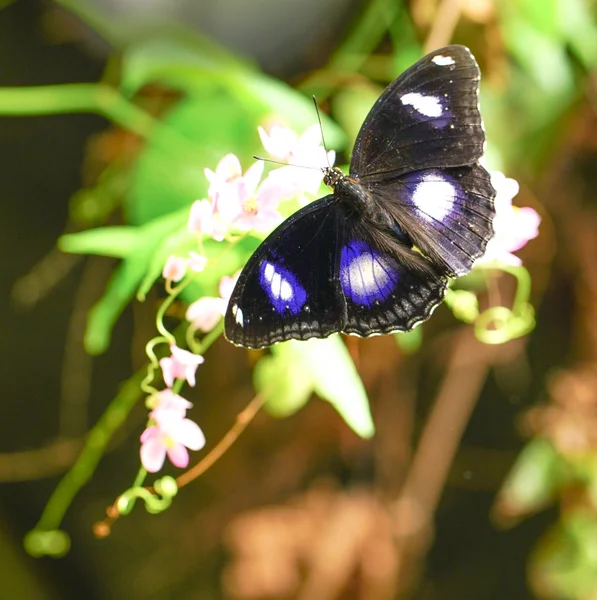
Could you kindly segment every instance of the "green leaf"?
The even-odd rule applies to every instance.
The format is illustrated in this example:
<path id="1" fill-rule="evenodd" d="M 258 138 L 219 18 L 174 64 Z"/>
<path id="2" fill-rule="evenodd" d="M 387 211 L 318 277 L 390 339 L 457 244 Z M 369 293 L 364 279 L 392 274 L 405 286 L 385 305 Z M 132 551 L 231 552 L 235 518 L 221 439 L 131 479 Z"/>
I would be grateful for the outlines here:
<path id="1" fill-rule="evenodd" d="M 329 401 L 353 430 L 362 437 L 369 438 L 374 434 L 374 428 L 364 387 L 346 347 L 339 336 L 333 336 L 324 340 L 292 341 L 273 346 L 270 361 L 262 369 L 257 371 L 255 382 L 258 389 L 268 395 L 268 402 L 273 401 L 273 410 L 277 414 L 289 414 L 304 404 L 309 388 L 323 399 Z"/>
<path id="2" fill-rule="evenodd" d="M 132 300 L 138 284 L 146 269 L 146 261 L 144 257 L 140 256 L 136 258 L 130 258 L 120 264 L 113 273 L 102 298 L 93 306 L 88 315 L 87 325 L 84 342 L 86 351 L 92 355 L 98 355 L 106 351 L 109 346 L 113 327 L 126 305 Z"/>
<path id="3" fill-rule="evenodd" d="M 503 485 L 499 495 L 498 503 L 501 513 L 510 518 L 529 515 L 544 508 L 553 501 L 558 490 L 563 483 L 565 474 L 560 456 L 548 440 L 541 438 L 536 438 L 527 444 L 519 456 Z"/>
<path id="4" fill-rule="evenodd" d="M 63 236 L 59 242 L 61 249 L 68 252 L 97 254 L 122 258 L 123 261 L 115 271 L 104 295 L 89 312 L 85 341 L 85 347 L 90 354 L 99 354 L 105 351 L 109 345 L 112 328 L 125 306 L 132 300 L 139 285 L 152 263 L 155 267 L 154 255 L 164 246 L 169 247 L 169 240 L 174 240 L 172 247 L 187 235 L 186 230 L 187 211 L 180 211 L 155 220 L 142 227 L 107 227 Z M 161 262 L 160 271 L 165 263 Z"/>
<path id="5" fill-rule="evenodd" d="M 406 354 L 414 354 L 419 351 L 422 345 L 423 337 L 423 328 L 419 326 L 408 332 L 399 332 L 394 334 L 394 338 L 401 351 Z"/>
<path id="6" fill-rule="evenodd" d="M 309 373 L 301 372 L 300 365 L 293 360 L 293 354 L 285 351 L 282 343 L 281 352 L 276 352 L 272 355 L 262 357 L 254 368 L 254 386 L 267 398 L 265 408 L 269 413 L 278 418 L 287 417 L 293 414 L 305 405 L 313 393 L 313 381 Z"/>
<path id="7" fill-rule="evenodd" d="M 249 67 L 222 47 L 193 32 L 186 31 L 182 33 L 177 32 L 176 36 L 165 36 L 145 38 L 129 46 L 123 54 L 121 68 L 121 88 L 126 95 L 131 96 L 148 83 L 160 83 L 187 93 L 201 93 L 206 86 L 211 87 L 214 81 L 224 81 L 228 74 L 234 70 Z"/>
<path id="8" fill-rule="evenodd" d="M 550 590 L 547 597 L 562 600 L 586 600 L 593 597 L 597 584 L 597 520 L 592 512 L 587 509 L 573 506 L 563 512 L 558 523 L 550 528 L 542 538 L 530 561 L 529 570 L 530 578 L 537 590 Z"/>
<path id="9" fill-rule="evenodd" d="M 168 112 L 164 118 L 167 129 L 157 131 L 139 158 L 132 174 L 131 191 L 126 200 L 128 217 L 134 224 L 142 224 L 173 211 L 189 206 L 197 199 L 207 197 L 208 183 L 204 173 L 206 167 L 214 169 L 222 157 L 231 152 L 240 157 L 245 169 L 250 165 L 250 157 L 260 149 L 256 124 L 258 113 L 250 110 L 232 95 L 224 90 L 213 88 L 200 98 L 191 97 L 181 101 Z M 177 148 L 167 145 L 162 137 L 168 135 L 168 129 L 176 130 L 190 142 Z"/>
<path id="10" fill-rule="evenodd" d="M 99 228 L 72 234 L 67 234 L 60 237 L 58 241 L 58 246 L 63 252 L 77 254 L 90 254 L 120 258 L 130 255 L 139 243 L 139 229 L 135 227 L 119 226 L 121 227 L 107 227 Z"/>

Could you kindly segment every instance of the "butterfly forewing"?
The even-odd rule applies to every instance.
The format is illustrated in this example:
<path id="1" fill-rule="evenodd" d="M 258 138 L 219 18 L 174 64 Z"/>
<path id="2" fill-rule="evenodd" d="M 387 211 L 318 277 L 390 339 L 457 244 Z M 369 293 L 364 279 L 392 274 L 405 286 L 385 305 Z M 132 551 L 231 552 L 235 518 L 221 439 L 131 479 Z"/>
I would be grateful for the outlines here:
<path id="1" fill-rule="evenodd" d="M 453 45 L 440 49 L 424 57 L 389 85 L 370 111 L 359 133 L 354 147 L 350 170 L 350 174 L 363 181 L 388 173 L 397 175 L 422 169 L 462 166 L 474 163 L 483 154 L 485 137 L 480 113 L 478 107 L 478 89 L 480 74 L 476 61 L 468 49 L 462 46 Z"/>
<path id="2" fill-rule="evenodd" d="M 339 291 L 336 273 L 338 252 L 343 242 L 344 232 L 343 208 L 332 201 L 332 195 L 304 207 L 280 225 L 261 245 L 251 257 L 240 276 L 230 299 L 225 320 L 225 336 L 235 344 L 253 348 L 259 348 L 290 339 L 304 340 L 313 337 L 323 338 L 341 329 L 345 320 L 344 300 Z"/>

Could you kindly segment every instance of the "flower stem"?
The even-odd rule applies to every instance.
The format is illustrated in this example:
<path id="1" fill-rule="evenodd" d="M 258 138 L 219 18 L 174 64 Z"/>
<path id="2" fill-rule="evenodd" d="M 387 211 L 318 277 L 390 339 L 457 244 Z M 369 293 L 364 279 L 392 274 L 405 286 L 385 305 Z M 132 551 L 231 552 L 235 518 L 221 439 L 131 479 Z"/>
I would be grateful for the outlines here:
<path id="1" fill-rule="evenodd" d="M 150 138 L 155 139 L 155 135 L 159 128 L 161 134 L 160 138 L 165 140 L 167 144 L 179 146 L 188 141 L 127 99 L 115 89 L 103 83 L 79 83 L 42 86 L 12 87 L 0 87 L 0 116 L 25 116 L 73 113 L 93 113 L 101 115 L 116 124 L 146 139 Z"/>
<path id="2" fill-rule="evenodd" d="M 66 512 L 74 497 L 80 489 L 91 477 L 108 444 L 116 430 L 121 426 L 140 395 L 139 385 L 145 374 L 144 368 L 132 376 L 122 387 L 120 391 L 112 401 L 97 423 L 90 431 L 83 449 L 74 465 L 61 480 L 50 498 L 34 530 L 41 531 L 50 531 L 58 529 Z"/>

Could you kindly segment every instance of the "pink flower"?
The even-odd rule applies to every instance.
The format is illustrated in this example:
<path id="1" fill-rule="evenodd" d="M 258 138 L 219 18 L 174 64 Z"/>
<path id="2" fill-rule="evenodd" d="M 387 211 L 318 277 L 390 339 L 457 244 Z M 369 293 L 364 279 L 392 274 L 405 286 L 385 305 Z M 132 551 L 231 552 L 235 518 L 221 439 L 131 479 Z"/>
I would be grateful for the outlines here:
<path id="1" fill-rule="evenodd" d="M 163 269 L 162 275 L 167 281 L 174 282 L 178 282 L 185 276 L 187 267 L 187 259 L 181 258 L 172 255 L 168 257 Z"/>
<path id="2" fill-rule="evenodd" d="M 318 124 L 312 126 L 299 136 L 294 131 L 275 124 L 270 130 L 269 135 L 262 127 L 258 128 L 262 143 L 267 152 L 276 159 L 291 164 L 272 171 L 269 176 L 285 186 L 287 197 L 303 192 L 316 194 L 321 184 L 323 177 L 322 167 L 333 166 L 336 154 L 332 151 L 327 153 L 321 145 L 321 131 Z"/>
<path id="3" fill-rule="evenodd" d="M 164 381 L 168 387 L 172 387 L 175 379 L 185 379 L 191 387 L 195 386 L 195 374 L 198 366 L 204 362 L 204 357 L 191 353 L 172 344 L 170 347 L 171 356 L 160 359 L 159 364 L 162 369 Z"/>
<path id="4" fill-rule="evenodd" d="M 279 182 L 271 177 L 267 177 L 259 186 L 256 191 L 245 188 L 239 188 L 239 194 L 238 199 L 242 208 L 234 222 L 235 226 L 242 231 L 247 231 L 253 229 L 260 232 L 268 232 L 281 221 L 281 216 L 277 209 L 280 202 L 285 196 L 288 197 L 285 184 Z"/>
<path id="5" fill-rule="evenodd" d="M 166 388 L 151 395 L 146 402 L 147 407 L 151 409 L 150 417 L 154 411 L 162 411 L 166 410 L 178 415 L 182 418 L 186 416 L 186 411 L 193 406 L 192 403 L 181 396 L 173 392 L 170 388 Z"/>
<path id="6" fill-rule="evenodd" d="M 486 263 L 496 261 L 515 266 L 522 265 L 521 259 L 512 253 L 522 248 L 530 240 L 535 238 L 539 233 L 538 229 L 541 219 L 537 212 L 529 207 L 517 207 L 512 205 L 512 200 L 519 190 L 519 184 L 513 179 L 507 178 L 500 172 L 491 172 L 491 182 L 497 193 L 495 200 L 496 215 L 493 222 L 494 228 L 494 236 L 489 242 L 484 256 L 476 263 Z"/>
<path id="7" fill-rule="evenodd" d="M 222 221 L 242 231 L 254 229 L 258 231 L 268 231 L 280 222 L 281 217 L 277 210 L 278 205 L 281 200 L 288 196 L 288 186 L 268 177 L 259 185 L 264 169 L 263 161 L 259 161 L 253 164 L 243 175 L 238 158 L 233 155 L 227 155 L 219 164 L 215 173 L 206 168 L 206 174 L 210 182 L 209 195 L 217 213 L 221 217 Z"/>
<path id="8" fill-rule="evenodd" d="M 233 277 L 224 276 L 220 281 L 219 286 L 220 297 L 204 297 L 200 298 L 189 306 L 186 312 L 186 319 L 190 322 L 193 329 L 205 332 L 211 331 L 225 314 L 229 299 L 231 295 L 238 276 L 238 274 Z"/>
<path id="9" fill-rule="evenodd" d="M 228 230 L 228 225 L 216 211 L 213 202 L 207 199 L 196 200 L 191 207 L 187 227 L 193 233 L 207 235 L 217 241 L 223 241 Z"/>
<path id="10" fill-rule="evenodd" d="M 148 472 L 155 473 L 162 468 L 166 455 L 174 466 L 185 469 L 189 462 L 189 455 L 187 449 L 200 450 L 205 444 L 205 437 L 198 425 L 189 419 L 184 418 L 172 411 L 166 410 L 158 410 L 151 413 L 156 424 L 149 427 L 142 433 L 141 438 L 140 458 L 143 466 Z"/>
<path id="11" fill-rule="evenodd" d="M 228 154 L 219 162 L 215 172 L 209 169 L 205 169 L 205 174 L 210 183 L 208 195 L 212 202 L 215 210 L 226 223 L 231 223 L 243 209 L 239 198 L 255 190 L 263 174 L 264 166 L 262 161 L 255 162 L 243 175 L 240 160 L 233 154 Z"/>
<path id="12" fill-rule="evenodd" d="M 189 253 L 188 266 L 191 270 L 195 272 L 199 272 L 203 271 L 208 261 L 206 257 L 198 254 L 198 253 L 191 251 Z"/>

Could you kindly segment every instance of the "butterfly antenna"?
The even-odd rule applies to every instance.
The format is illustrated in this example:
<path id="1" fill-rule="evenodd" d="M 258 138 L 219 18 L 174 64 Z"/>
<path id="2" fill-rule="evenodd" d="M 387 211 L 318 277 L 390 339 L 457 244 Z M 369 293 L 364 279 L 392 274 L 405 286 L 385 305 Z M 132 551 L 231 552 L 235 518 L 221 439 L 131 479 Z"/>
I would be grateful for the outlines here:
<path id="1" fill-rule="evenodd" d="M 280 161 L 273 159 L 262 157 L 253 154 L 253 159 L 280 165 L 284 166 L 288 166 L 304 168 L 311 169 L 315 169 L 319 167 L 305 165 L 301 165 Z"/>
<path id="2" fill-rule="evenodd" d="M 320 128 L 322 143 L 324 147 L 326 156 L 326 160 L 330 169 L 332 168 L 329 162 L 328 151 L 324 136 L 322 123 L 319 109 L 316 97 L 313 95 L 312 97 L 314 104 Z"/>

